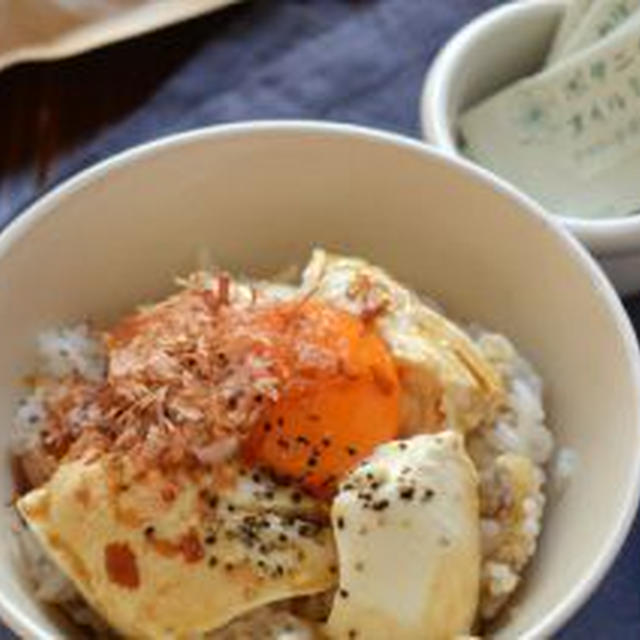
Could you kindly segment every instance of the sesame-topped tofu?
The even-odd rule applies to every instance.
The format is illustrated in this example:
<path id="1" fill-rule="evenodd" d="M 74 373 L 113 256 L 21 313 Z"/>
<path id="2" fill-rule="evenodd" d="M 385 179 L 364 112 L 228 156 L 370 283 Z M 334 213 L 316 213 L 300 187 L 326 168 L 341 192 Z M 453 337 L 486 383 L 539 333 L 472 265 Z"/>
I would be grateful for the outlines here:
<path id="1" fill-rule="evenodd" d="M 267 475 L 246 471 L 233 464 L 220 468 L 215 475 L 172 477 L 171 482 L 156 472 L 133 482 L 120 461 L 106 455 L 95 462 L 75 461 L 61 465 L 49 482 L 20 499 L 18 509 L 51 558 L 61 567 L 90 604 L 124 637 L 147 638 L 182 637 L 220 627 L 241 614 L 267 603 L 323 591 L 335 585 L 335 550 L 325 507 L 292 489 L 274 485 Z"/>
<path id="2" fill-rule="evenodd" d="M 423 435 L 382 445 L 372 456 L 345 479 L 333 504 L 332 517 L 339 558 L 340 583 L 328 623 L 330 637 L 338 639 L 362 638 L 369 640 L 413 640 L 420 638 L 447 640 L 470 631 L 478 601 L 480 560 L 477 480 L 473 466 L 465 452 L 462 437 L 458 434 L 448 432 L 436 435 Z"/>
<path id="3" fill-rule="evenodd" d="M 316 250 L 303 274 L 303 288 L 317 297 L 347 310 L 374 324 L 387 344 L 398 367 L 402 390 L 402 429 L 405 434 L 434 432 L 446 427 L 465 432 L 493 419 L 496 409 L 503 403 L 504 391 L 501 378 L 468 336 L 453 323 L 428 305 L 416 294 L 396 281 L 383 270 L 357 258 L 339 256 Z"/>

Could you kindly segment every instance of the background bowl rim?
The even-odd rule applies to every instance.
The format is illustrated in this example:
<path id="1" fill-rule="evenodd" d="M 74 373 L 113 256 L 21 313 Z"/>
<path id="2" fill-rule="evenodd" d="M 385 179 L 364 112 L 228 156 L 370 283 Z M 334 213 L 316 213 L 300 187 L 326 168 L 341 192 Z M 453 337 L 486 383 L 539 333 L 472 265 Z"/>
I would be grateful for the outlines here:
<path id="1" fill-rule="evenodd" d="M 256 120 L 202 127 L 162 137 L 122 151 L 72 176 L 32 203 L 0 233 L 0 266 L 13 247 L 60 205 L 84 188 L 109 177 L 113 171 L 126 168 L 148 157 L 195 143 L 266 134 L 277 136 L 286 134 L 335 137 L 390 146 L 436 162 L 460 172 L 467 178 L 480 183 L 511 201 L 523 215 L 556 239 L 587 278 L 594 296 L 600 299 L 612 327 L 620 336 L 627 373 L 634 387 L 640 390 L 640 361 L 637 338 L 624 308 L 614 289 L 596 262 L 571 234 L 556 220 L 551 218 L 538 203 L 505 181 L 463 157 L 453 156 L 432 145 L 399 134 L 347 123 L 307 120 Z M 589 567 L 583 581 L 576 585 L 522 637 L 528 638 L 548 637 L 559 629 L 591 596 L 615 560 L 631 529 L 640 501 L 640 447 L 635 456 L 635 482 L 628 488 L 611 534 Z M 17 609 L 6 594 L 0 591 L 0 615 L 8 626 L 23 637 L 44 638 L 48 637 L 36 623 Z M 640 438 L 640 393 L 633 398 L 635 416 Z"/>

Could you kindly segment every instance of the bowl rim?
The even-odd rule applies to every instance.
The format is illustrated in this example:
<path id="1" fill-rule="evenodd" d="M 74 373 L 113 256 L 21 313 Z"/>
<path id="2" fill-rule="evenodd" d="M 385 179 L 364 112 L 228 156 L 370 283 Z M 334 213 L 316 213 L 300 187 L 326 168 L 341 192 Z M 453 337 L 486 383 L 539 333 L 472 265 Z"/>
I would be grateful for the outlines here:
<path id="1" fill-rule="evenodd" d="M 448 108 L 450 97 L 450 88 L 457 77 L 461 58 L 465 57 L 468 51 L 478 47 L 478 41 L 487 31 L 508 28 L 514 19 L 523 19 L 536 12 L 559 12 L 567 5 L 568 0 L 530 0 L 526 2 L 511 2 L 485 11 L 462 27 L 441 48 L 425 76 L 420 96 L 420 116 L 423 139 L 441 148 L 451 155 L 464 158 L 458 149 L 449 119 Z M 640 245 L 640 212 L 626 217 L 590 219 L 554 214 L 549 214 L 566 226 L 588 247 L 600 255 L 621 257 L 638 252 Z"/>
<path id="2" fill-rule="evenodd" d="M 470 179 L 478 181 L 513 202 L 519 210 L 547 233 L 553 235 L 588 279 L 594 295 L 601 300 L 614 330 L 619 333 L 623 346 L 627 372 L 635 388 L 640 389 L 640 353 L 637 339 L 626 311 L 612 286 L 598 265 L 579 242 L 533 200 L 493 174 L 463 158 L 453 157 L 440 149 L 403 135 L 346 123 L 305 120 L 259 120 L 203 127 L 159 138 L 113 155 L 67 179 L 31 204 L 0 232 L 0 263 L 15 245 L 68 198 L 90 184 L 109 178 L 111 171 L 123 169 L 156 154 L 201 142 L 265 135 L 279 136 L 284 134 L 341 138 L 393 147 L 456 169 Z M 613 563 L 629 533 L 640 503 L 640 446 L 636 453 L 634 481 L 627 487 L 617 519 L 606 542 L 592 560 L 584 579 L 577 584 L 521 637 L 533 639 L 550 636 L 561 628 L 593 593 Z M 35 622 L 16 608 L 6 593 L 0 591 L 0 616 L 8 627 L 23 637 L 42 639 L 50 637 Z M 633 397 L 636 421 L 640 438 L 640 393 Z"/>

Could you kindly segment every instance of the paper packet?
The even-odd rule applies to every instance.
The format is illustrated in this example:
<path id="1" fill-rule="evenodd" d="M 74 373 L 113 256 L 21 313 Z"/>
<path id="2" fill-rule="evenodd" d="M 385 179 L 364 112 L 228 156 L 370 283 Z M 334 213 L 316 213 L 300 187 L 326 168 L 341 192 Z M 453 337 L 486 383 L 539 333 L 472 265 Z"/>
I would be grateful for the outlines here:
<path id="1" fill-rule="evenodd" d="M 571 0 L 568 5 L 555 37 L 549 51 L 546 65 L 552 64 L 560 57 L 560 53 L 564 48 L 567 42 L 593 4 L 594 0 Z"/>
<path id="2" fill-rule="evenodd" d="M 591 218 L 621 216 L 640 210 L 640 26 L 629 20 L 599 42 L 534 76 L 520 81 L 462 115 L 459 126 L 468 154 L 478 162 L 504 177 L 534 197 L 551 211 L 559 214 Z"/>
<path id="3" fill-rule="evenodd" d="M 565 40 L 556 46 L 548 61 L 548 65 L 567 59 L 571 55 L 588 47 L 605 38 L 618 28 L 640 15 L 640 0 L 594 0 L 571 32 L 567 33 Z M 572 3 L 567 11 L 567 15 L 576 10 Z M 577 6 L 581 4 L 582 0 L 578 0 Z"/>
<path id="4" fill-rule="evenodd" d="M 0 0 L 0 70 L 18 62 L 51 59 L 69 56 L 117 41 L 122 40 L 229 5 L 239 0 Z"/>

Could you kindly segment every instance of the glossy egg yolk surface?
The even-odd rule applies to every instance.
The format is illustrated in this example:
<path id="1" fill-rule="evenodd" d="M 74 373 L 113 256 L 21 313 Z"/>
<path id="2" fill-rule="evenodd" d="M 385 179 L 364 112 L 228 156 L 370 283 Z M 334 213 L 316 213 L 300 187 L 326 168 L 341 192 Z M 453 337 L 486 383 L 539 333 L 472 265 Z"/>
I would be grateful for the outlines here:
<path id="1" fill-rule="evenodd" d="M 289 478 L 317 495 L 330 495 L 339 479 L 378 445 L 397 436 L 399 425 L 399 383 L 396 368 L 388 349 L 371 324 L 353 315 L 322 302 L 308 299 L 269 306 L 251 316 L 247 329 L 251 333 L 257 356 L 272 364 L 272 374 L 278 381 L 280 390 L 277 400 L 271 403 L 244 443 L 243 453 L 249 463 L 268 467 L 277 474 Z"/>

